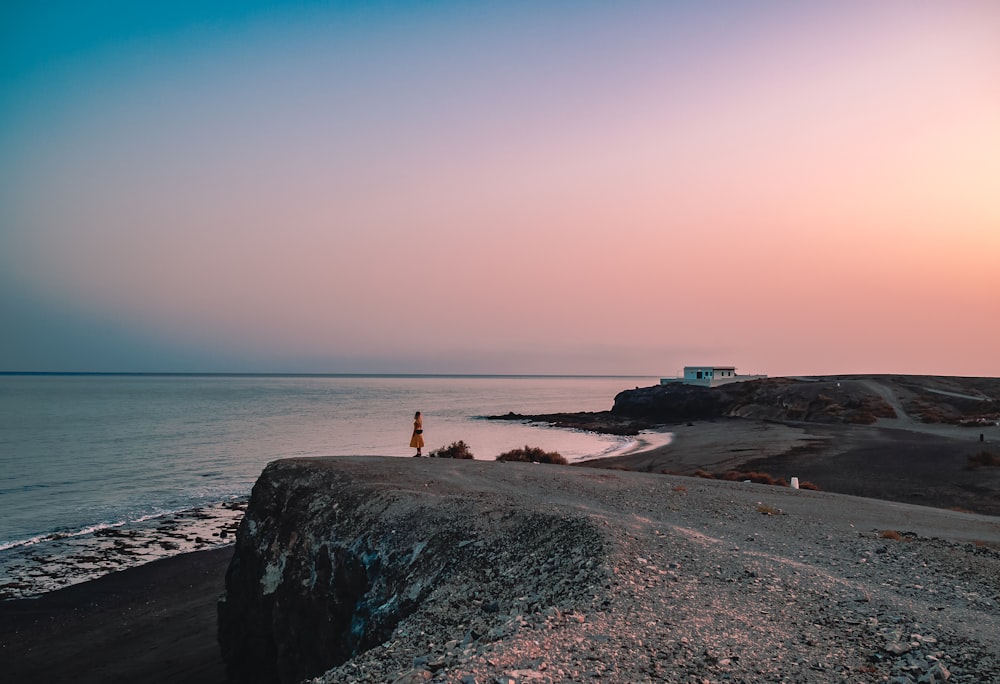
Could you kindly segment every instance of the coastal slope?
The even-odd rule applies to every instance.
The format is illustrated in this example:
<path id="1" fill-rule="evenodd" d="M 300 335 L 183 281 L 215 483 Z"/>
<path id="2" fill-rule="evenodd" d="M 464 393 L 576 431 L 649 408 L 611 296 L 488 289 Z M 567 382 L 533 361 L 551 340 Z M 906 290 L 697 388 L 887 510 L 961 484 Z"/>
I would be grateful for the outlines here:
<path id="1" fill-rule="evenodd" d="M 254 490 L 226 578 L 226 596 L 219 606 L 220 643 L 233 681 L 399 682 L 766 681 L 991 681 L 1000 675 L 1000 520 L 994 517 L 812 491 L 623 471 L 498 462 L 345 457 L 277 461 L 266 468 Z"/>
<path id="2" fill-rule="evenodd" d="M 787 480 L 794 476 L 828 491 L 1000 516 L 1000 379 L 901 375 L 841 375 L 766 379 L 736 383 L 713 388 L 673 384 L 629 389 L 616 396 L 611 411 L 524 416 L 513 414 L 493 418 L 538 421 L 562 427 L 636 435 L 642 430 L 664 430 L 674 434 L 669 446 L 616 457 L 584 461 L 587 466 L 655 472 L 725 476 L 728 471 L 756 471 Z"/>

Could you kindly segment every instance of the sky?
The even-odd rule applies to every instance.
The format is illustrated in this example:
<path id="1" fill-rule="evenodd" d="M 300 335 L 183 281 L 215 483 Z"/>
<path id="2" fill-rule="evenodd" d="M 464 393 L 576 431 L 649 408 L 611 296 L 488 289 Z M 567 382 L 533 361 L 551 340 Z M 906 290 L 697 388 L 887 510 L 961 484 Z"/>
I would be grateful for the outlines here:
<path id="1" fill-rule="evenodd" d="M 684 365 L 722 364 L 769 375 L 876 373 L 1000 376 L 1000 4 L 994 0 L 563 2 L 166 2 L 13 2 L 0 6 L 0 371 L 497 373 L 678 375 Z"/>

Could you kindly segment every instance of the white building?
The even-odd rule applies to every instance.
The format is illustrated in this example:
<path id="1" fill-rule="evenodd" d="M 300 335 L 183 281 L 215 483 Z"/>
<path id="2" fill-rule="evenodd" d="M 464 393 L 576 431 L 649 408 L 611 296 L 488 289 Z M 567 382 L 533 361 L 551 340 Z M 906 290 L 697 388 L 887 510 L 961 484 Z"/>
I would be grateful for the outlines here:
<path id="1" fill-rule="evenodd" d="M 661 384 L 681 383 L 686 384 L 713 387 L 730 383 L 756 379 L 766 378 L 766 375 L 738 375 L 734 366 L 684 366 L 684 377 L 668 378 L 661 378 Z"/>

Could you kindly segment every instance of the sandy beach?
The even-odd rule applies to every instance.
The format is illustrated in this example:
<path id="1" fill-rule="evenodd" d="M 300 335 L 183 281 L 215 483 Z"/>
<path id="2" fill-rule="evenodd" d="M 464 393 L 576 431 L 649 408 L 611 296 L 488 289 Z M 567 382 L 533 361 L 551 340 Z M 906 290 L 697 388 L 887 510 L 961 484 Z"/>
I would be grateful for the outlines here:
<path id="1" fill-rule="evenodd" d="M 646 451 L 614 458 L 587 460 L 583 465 L 645 472 L 690 475 L 701 469 L 718 474 L 734 469 L 760 471 L 789 481 L 792 476 L 815 484 L 824 491 L 1000 516 L 1000 468 L 968 469 L 969 456 L 984 450 L 1000 451 L 1000 426 L 971 429 L 952 425 L 925 424 L 910 420 L 881 420 L 870 426 L 845 425 L 793 424 L 737 418 L 726 418 L 665 427 L 675 436 L 669 444 Z"/>

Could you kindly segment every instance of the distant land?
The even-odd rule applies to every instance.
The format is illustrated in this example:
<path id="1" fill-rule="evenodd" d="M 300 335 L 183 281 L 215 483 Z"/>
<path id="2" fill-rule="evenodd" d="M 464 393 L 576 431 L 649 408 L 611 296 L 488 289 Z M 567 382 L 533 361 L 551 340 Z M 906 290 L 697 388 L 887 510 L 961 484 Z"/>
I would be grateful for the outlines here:
<path id="1" fill-rule="evenodd" d="M 827 491 L 1000 516 L 1000 378 L 911 375 L 833 375 L 766 378 L 711 388 L 674 384 L 637 388 L 619 393 L 610 411 L 533 415 L 509 414 L 492 418 L 541 422 L 557 426 L 621 434 L 639 434 L 645 430 L 668 430 L 675 435 L 670 445 L 646 452 L 586 461 L 582 465 L 649 472 L 728 477 L 757 473 L 788 482 L 793 476 Z"/>

